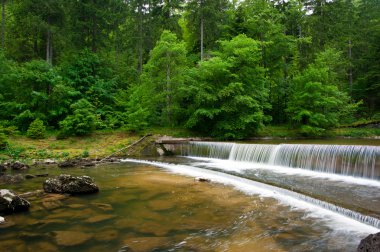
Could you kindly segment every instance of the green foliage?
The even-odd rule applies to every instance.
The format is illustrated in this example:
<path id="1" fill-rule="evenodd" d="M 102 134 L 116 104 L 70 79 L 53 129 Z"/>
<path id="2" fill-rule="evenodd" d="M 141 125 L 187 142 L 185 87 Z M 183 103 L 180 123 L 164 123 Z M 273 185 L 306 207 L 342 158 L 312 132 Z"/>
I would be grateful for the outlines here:
<path id="1" fill-rule="evenodd" d="M 331 58 L 325 57 L 326 54 L 332 56 L 331 51 L 326 51 L 317 57 L 316 63 L 312 64 L 304 71 L 295 77 L 291 95 L 287 110 L 292 121 L 296 125 L 300 127 L 300 131 L 305 135 L 322 135 L 326 129 L 338 126 L 342 116 L 346 117 L 354 111 L 358 104 L 351 104 L 348 95 L 338 89 L 339 83 L 332 66 L 327 62 L 331 62 Z M 332 62 L 339 63 L 339 54 L 334 54 L 336 58 Z"/>
<path id="2" fill-rule="evenodd" d="M 262 125 L 264 121 L 270 120 L 264 113 L 264 109 L 269 108 L 267 100 L 268 92 L 264 85 L 265 80 L 264 75 L 264 70 L 260 65 L 260 58 L 261 54 L 260 43 L 243 35 L 239 35 L 230 41 L 221 41 L 221 48 L 220 52 L 215 53 L 216 56 L 207 61 L 201 62 L 198 68 L 194 69 L 193 75 L 194 79 L 189 88 L 189 92 L 194 100 L 194 106 L 190 106 L 191 114 L 186 126 L 201 132 L 207 132 L 213 135 L 227 139 L 232 138 L 236 138 L 240 139 L 255 133 Z"/>
<path id="3" fill-rule="evenodd" d="M 95 115 L 95 110 L 92 104 L 85 99 L 82 99 L 70 106 L 71 107 L 73 114 L 68 116 L 62 121 L 60 123 L 61 133 L 63 136 L 78 135 L 86 135 L 92 133 L 95 129 L 97 119 Z"/>
<path id="4" fill-rule="evenodd" d="M 138 125 L 134 126 L 130 125 L 135 122 L 144 126 L 144 122 L 149 115 L 148 110 L 151 114 L 149 119 L 155 124 L 161 125 L 163 124 L 173 126 L 178 124 L 179 118 L 182 111 L 180 105 L 183 95 L 182 91 L 187 72 L 187 68 L 188 64 L 186 56 L 187 53 L 183 42 L 179 42 L 175 34 L 168 31 L 164 31 L 161 36 L 155 47 L 151 52 L 150 59 L 144 67 L 144 71 L 141 76 L 141 85 L 134 87 L 128 106 L 128 125 L 136 128 L 140 127 Z"/>
<path id="5" fill-rule="evenodd" d="M 380 13 L 380 1 L 358 0 L 311 1 L 249 0 L 236 1 L 220 0 L 180 0 L 162 1 L 120 0 L 98 1 L 25 0 L 21 1 L 5 1 L 5 37 L 1 36 L 0 75 L 0 125 L 10 130 L 3 131 L 8 135 L 15 134 L 15 127 L 24 133 L 36 118 L 40 118 L 49 130 L 62 128 L 58 137 L 87 134 L 96 129 L 112 130 L 119 128 L 138 131 L 151 127 L 188 127 L 202 134 L 225 138 L 244 138 L 256 133 L 263 123 L 278 125 L 291 124 L 307 135 L 326 135 L 326 130 L 341 124 L 349 125 L 361 118 L 373 118 L 380 110 Z M 199 62 L 202 41 L 204 51 L 203 60 Z M 83 104 L 84 99 L 87 106 L 73 108 L 75 104 Z"/>
<path id="6" fill-rule="evenodd" d="M 45 138 L 46 132 L 46 128 L 44 125 L 43 121 L 38 118 L 31 123 L 27 131 L 27 135 L 29 138 L 36 139 L 41 139 Z"/>
<path id="7" fill-rule="evenodd" d="M 84 150 L 82 154 L 81 155 L 82 158 L 86 158 L 89 157 L 89 151 L 88 150 Z"/>

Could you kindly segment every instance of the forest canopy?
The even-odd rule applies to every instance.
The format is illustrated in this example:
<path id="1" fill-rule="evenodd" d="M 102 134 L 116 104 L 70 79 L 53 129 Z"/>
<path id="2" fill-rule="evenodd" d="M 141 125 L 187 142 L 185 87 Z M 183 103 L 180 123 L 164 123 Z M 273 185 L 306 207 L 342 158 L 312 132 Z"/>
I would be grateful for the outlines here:
<path id="1" fill-rule="evenodd" d="M 264 125 L 289 125 L 305 135 L 321 135 L 325 130 L 354 122 L 362 118 L 380 120 L 380 0 L 248 0 L 239 1 L 219 0 L 110 0 L 106 1 L 46 0 L 1 0 L 0 59 L 0 134 L 4 135 L 6 128 L 13 127 L 35 138 L 43 137 L 45 129 L 59 131 L 58 137 L 88 134 L 98 129 L 124 129 L 134 131 L 157 126 L 186 127 L 202 134 L 227 139 L 253 137 Z"/>

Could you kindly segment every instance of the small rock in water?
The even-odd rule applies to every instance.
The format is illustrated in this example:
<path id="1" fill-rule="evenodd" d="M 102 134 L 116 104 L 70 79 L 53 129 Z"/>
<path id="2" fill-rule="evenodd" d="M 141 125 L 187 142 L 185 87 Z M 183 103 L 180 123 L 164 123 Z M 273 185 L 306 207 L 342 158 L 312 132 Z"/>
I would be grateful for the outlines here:
<path id="1" fill-rule="evenodd" d="M 14 184 L 22 182 L 24 180 L 24 176 L 22 174 L 19 174 L 15 175 L 4 175 L 0 177 L 0 183 L 10 184 Z"/>
<path id="2" fill-rule="evenodd" d="M 30 174 L 26 174 L 25 177 L 25 179 L 31 179 L 37 177 L 34 175 Z"/>
<path id="3" fill-rule="evenodd" d="M 202 182 L 210 182 L 211 180 L 210 179 L 202 178 L 197 178 L 197 181 Z"/>
<path id="4" fill-rule="evenodd" d="M 70 175 L 62 174 L 56 178 L 51 178 L 46 180 L 43 184 L 44 191 L 48 193 L 57 193 L 64 194 L 62 193 L 75 194 L 81 194 L 94 193 L 99 191 L 98 187 L 93 181 L 93 179 L 87 176 L 80 176 L 76 177 Z"/>
<path id="5" fill-rule="evenodd" d="M 37 174 L 34 176 L 39 177 L 47 177 L 50 175 L 47 173 L 43 173 L 45 174 Z"/>
<path id="6" fill-rule="evenodd" d="M 362 240 L 361 241 L 357 249 L 357 252 L 380 252 L 380 231 L 379 233 L 373 234 L 371 234 Z"/>
<path id="7" fill-rule="evenodd" d="M 20 197 L 15 193 L 14 192 L 7 189 L 0 189 L 0 213 L 10 213 L 29 210 L 30 204 L 27 200 L 26 200 Z"/>
<path id="8" fill-rule="evenodd" d="M 0 216 L 0 224 L 4 222 L 5 222 L 5 218 Z"/>
<path id="9" fill-rule="evenodd" d="M 81 232 L 73 231 L 54 231 L 53 234 L 55 236 L 55 240 L 58 245 L 63 246 L 77 246 L 82 244 L 86 242 L 92 238 L 92 235 Z"/>

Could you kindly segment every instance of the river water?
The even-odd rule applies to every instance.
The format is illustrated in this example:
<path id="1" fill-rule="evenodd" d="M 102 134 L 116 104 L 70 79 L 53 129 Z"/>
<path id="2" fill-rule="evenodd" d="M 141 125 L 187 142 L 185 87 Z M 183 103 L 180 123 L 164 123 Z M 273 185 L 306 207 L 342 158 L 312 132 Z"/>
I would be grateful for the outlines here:
<path id="1" fill-rule="evenodd" d="M 93 195 L 63 197 L 47 197 L 33 196 L 29 198 L 32 206 L 29 212 L 5 216 L 7 222 L 0 226 L 0 251 L 218 251 L 355 251 L 360 240 L 369 234 L 379 231 L 378 220 L 380 205 L 379 186 L 376 181 L 365 178 L 356 180 L 348 176 L 339 175 L 330 177 L 321 172 L 306 174 L 301 171 L 293 172 L 288 170 L 280 171 L 253 163 L 202 157 L 171 157 L 146 160 L 126 159 L 123 163 L 102 165 L 86 169 L 76 168 L 64 170 L 52 166 L 34 168 L 31 173 L 47 173 L 51 176 L 63 173 L 77 175 L 90 175 L 100 187 L 100 192 Z M 7 186 L 19 193 L 41 189 L 44 178 L 36 178 L 17 185 Z M 195 177 L 209 178 L 212 182 L 198 182 Z M 368 216 L 370 220 L 358 218 Z"/>

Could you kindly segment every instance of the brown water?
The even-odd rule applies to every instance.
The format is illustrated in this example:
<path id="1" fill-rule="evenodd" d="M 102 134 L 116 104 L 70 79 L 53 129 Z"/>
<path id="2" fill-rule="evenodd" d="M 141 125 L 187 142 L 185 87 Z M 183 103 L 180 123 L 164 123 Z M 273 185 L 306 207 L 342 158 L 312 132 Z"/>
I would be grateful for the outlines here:
<path id="1" fill-rule="evenodd" d="M 48 172 L 50 175 L 64 173 L 79 175 L 85 174 L 93 177 L 101 189 L 99 193 L 94 195 L 66 197 L 54 196 L 29 198 L 32 206 L 29 212 L 6 216 L 7 223 L 0 225 L 0 251 L 156 251 L 355 251 L 358 241 L 366 235 L 349 232 L 333 230 L 322 219 L 309 217 L 302 210 L 295 210 L 280 204 L 274 199 L 255 196 L 248 196 L 230 187 L 218 184 L 197 182 L 192 178 L 175 175 L 155 167 L 133 164 L 114 164 L 101 166 L 95 168 L 62 170 L 58 168 L 34 169 L 34 173 Z M 44 178 L 36 178 L 11 187 L 19 193 L 32 190 L 40 189 Z"/>

